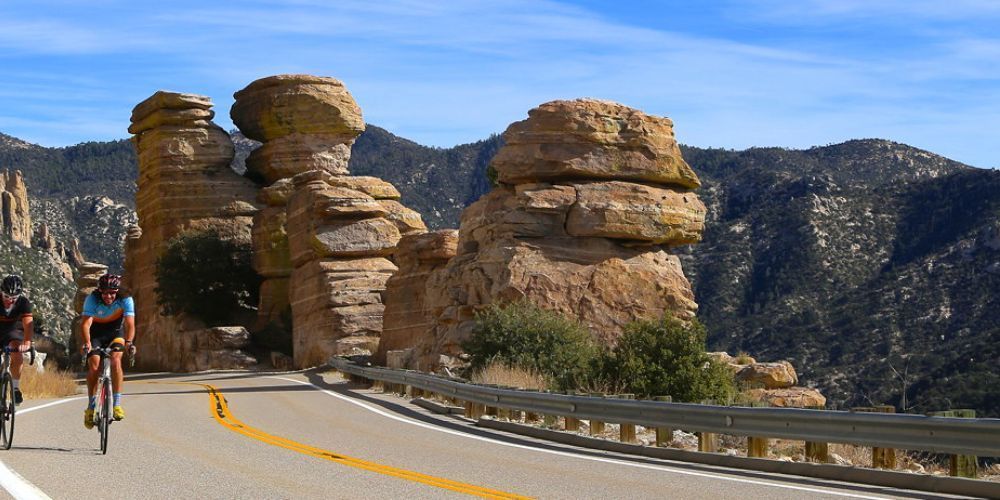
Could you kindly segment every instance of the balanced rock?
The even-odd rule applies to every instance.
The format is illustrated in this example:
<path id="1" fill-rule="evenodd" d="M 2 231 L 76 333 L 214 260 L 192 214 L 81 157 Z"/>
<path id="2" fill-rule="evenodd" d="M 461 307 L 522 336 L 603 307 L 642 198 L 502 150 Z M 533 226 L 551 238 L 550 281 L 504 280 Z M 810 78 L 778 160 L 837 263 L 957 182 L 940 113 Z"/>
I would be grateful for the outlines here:
<path id="1" fill-rule="evenodd" d="M 293 366 L 302 368 L 324 363 L 333 354 L 374 353 L 382 330 L 383 299 L 386 281 L 396 268 L 390 259 L 401 236 L 426 232 L 419 214 L 397 202 L 401 194 L 390 184 L 372 177 L 347 176 L 352 143 L 365 128 L 359 107 L 342 83 L 336 79 L 306 75 L 278 75 L 257 80 L 236 94 L 230 117 L 246 136 L 264 143 L 247 157 L 247 173 L 266 182 L 257 199 L 268 206 L 253 221 L 254 268 L 264 277 L 258 308 L 258 328 L 278 323 L 290 315 L 292 324 Z"/>
<path id="2" fill-rule="evenodd" d="M 504 134 L 505 143 L 490 165 L 497 171 L 501 184 L 464 210 L 462 216 L 455 256 L 420 279 L 426 284 L 423 303 L 400 304 L 400 311 L 422 309 L 432 320 L 424 321 L 411 311 L 414 324 L 428 324 L 423 333 L 404 328 L 413 345 L 412 368 L 432 369 L 461 354 L 461 345 L 471 332 L 476 312 L 492 304 L 523 300 L 581 321 L 604 345 L 613 345 L 627 324 L 638 319 L 654 319 L 666 314 L 685 320 L 693 319 L 697 306 L 677 256 L 669 254 L 670 247 L 698 242 L 703 231 L 706 208 L 691 189 L 700 184 L 681 156 L 669 119 L 651 116 L 616 103 L 586 99 L 550 102 L 530 111 L 528 119 L 511 125 Z M 396 308 L 392 300 L 406 301 L 406 294 L 391 288 L 386 293 L 388 310 Z M 414 280 L 399 280 L 399 287 L 419 286 Z M 402 344 L 392 344 L 392 350 L 405 349 Z"/>

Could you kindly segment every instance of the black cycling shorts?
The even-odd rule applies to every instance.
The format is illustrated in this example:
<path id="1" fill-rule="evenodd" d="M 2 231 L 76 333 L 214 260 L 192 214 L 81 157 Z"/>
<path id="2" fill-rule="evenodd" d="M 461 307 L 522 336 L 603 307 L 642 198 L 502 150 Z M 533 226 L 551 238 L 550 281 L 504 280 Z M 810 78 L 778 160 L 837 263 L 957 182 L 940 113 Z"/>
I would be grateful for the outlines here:
<path id="1" fill-rule="evenodd" d="M 90 338 L 91 348 L 97 348 L 113 346 L 120 348 L 124 347 L 124 335 L 121 331 L 115 330 L 104 332 L 96 332 L 92 330 Z"/>
<path id="2" fill-rule="evenodd" d="M 24 332 L 19 328 L 14 328 L 5 334 L 0 335 L 0 346 L 7 346 L 10 342 L 15 340 L 20 341 L 24 341 Z"/>

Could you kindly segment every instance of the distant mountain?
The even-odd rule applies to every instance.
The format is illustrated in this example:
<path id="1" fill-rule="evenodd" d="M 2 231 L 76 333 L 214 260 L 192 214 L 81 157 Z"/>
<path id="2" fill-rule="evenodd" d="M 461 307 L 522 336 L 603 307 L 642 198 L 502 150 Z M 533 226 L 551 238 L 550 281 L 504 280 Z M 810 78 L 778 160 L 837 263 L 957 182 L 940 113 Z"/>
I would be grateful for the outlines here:
<path id="1" fill-rule="evenodd" d="M 701 244 L 678 249 L 700 305 L 699 316 L 710 332 L 710 348 L 745 351 L 766 360 L 792 359 L 804 383 L 821 388 L 834 406 L 896 404 L 915 411 L 970 407 L 990 416 L 1000 416 L 1000 373 L 994 366 L 1000 341 L 1000 171 L 975 169 L 922 150 L 884 140 L 859 140 L 804 150 L 754 148 L 743 151 L 682 147 L 684 156 L 704 181 L 699 193 L 709 208 L 707 229 Z M 374 175 L 392 182 L 403 193 L 402 203 L 420 212 L 431 228 L 457 227 L 461 210 L 489 189 L 485 166 L 503 143 L 499 136 L 449 149 L 423 147 L 370 124 L 353 147 L 350 169 L 354 175 Z M 90 143 L 70 148 L 44 149 L 0 134 L 0 168 L 21 168 L 32 196 L 36 190 L 50 200 L 75 192 L 107 197 L 119 205 L 134 206 L 134 155 L 128 142 Z M 104 221 L 83 229 L 94 199 L 82 197 L 63 213 L 61 227 L 92 234 Z M 234 133 L 238 154 L 235 169 L 257 144 Z M 88 255 L 88 251 L 105 252 L 83 242 L 85 256 L 111 262 L 117 254 Z M 47 205 L 35 222 L 52 219 L 56 210 Z M 120 212 L 101 209 L 105 216 Z"/>
<path id="2" fill-rule="evenodd" d="M 843 406 L 889 403 L 902 406 L 905 387 L 905 406 L 921 411 L 970 406 L 992 416 L 1000 416 L 1000 375 L 994 367 L 1000 336 L 1000 183 L 1000 171 L 975 169 L 918 149 L 886 141 L 866 140 L 800 151 L 769 148 L 733 151 L 684 148 L 684 155 L 704 181 L 700 193 L 710 210 L 703 243 L 685 249 L 684 266 L 694 285 L 701 320 L 708 326 L 713 347 L 733 352 L 743 350 L 766 359 L 790 358 L 806 382 L 819 386 L 832 401 Z"/>

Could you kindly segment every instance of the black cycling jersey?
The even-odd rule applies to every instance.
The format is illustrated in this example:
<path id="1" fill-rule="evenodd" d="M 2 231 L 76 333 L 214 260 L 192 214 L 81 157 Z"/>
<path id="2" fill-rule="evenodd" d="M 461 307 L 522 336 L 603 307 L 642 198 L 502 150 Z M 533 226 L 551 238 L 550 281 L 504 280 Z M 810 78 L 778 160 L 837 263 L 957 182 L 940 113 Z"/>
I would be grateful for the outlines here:
<path id="1" fill-rule="evenodd" d="M 29 299 L 22 294 L 14 303 L 9 310 L 3 308 L 0 303 L 0 344 L 5 345 L 12 340 L 23 340 L 23 332 L 20 328 L 24 318 L 32 316 L 32 305 Z"/>

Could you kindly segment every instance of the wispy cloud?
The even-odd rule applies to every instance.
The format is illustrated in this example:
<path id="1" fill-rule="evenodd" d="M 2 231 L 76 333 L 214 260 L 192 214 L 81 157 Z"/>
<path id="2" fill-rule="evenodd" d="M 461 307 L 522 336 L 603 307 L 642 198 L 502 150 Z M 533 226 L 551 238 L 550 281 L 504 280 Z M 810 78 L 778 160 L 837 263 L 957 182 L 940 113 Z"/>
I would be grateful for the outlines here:
<path id="1" fill-rule="evenodd" d="M 121 137 L 131 106 L 160 88 L 210 95 L 217 104 L 217 121 L 226 128 L 233 93 L 261 76 L 296 72 L 333 76 L 344 80 L 363 108 L 366 120 L 421 143 L 443 146 L 480 139 L 525 116 L 527 110 L 549 99 L 587 96 L 607 98 L 675 119 L 680 140 L 694 145 L 736 147 L 751 145 L 808 146 L 853 137 L 918 138 L 919 146 L 979 165 L 1000 164 L 1000 146 L 984 140 L 973 150 L 951 146 L 969 142 L 963 133 L 982 140 L 991 109 L 999 109 L 1000 39 L 982 27 L 1000 15 L 993 2 L 959 1 L 942 13 L 938 2 L 766 1 L 729 3 L 710 19 L 668 8 L 627 21 L 616 12 L 554 1 L 503 0 L 458 2 L 320 0 L 246 1 L 234 6 L 184 0 L 156 10 L 125 1 L 104 1 L 85 9 L 64 1 L 54 10 L 0 8 L 0 63 L 8 76 L 0 82 L 0 131 L 31 134 L 45 142 Z M 63 124 L 78 121 L 64 110 L 89 108 L 91 120 L 73 136 Z M 25 116 L 53 117 L 52 125 Z M 709 28 L 723 22 L 728 29 Z"/>

